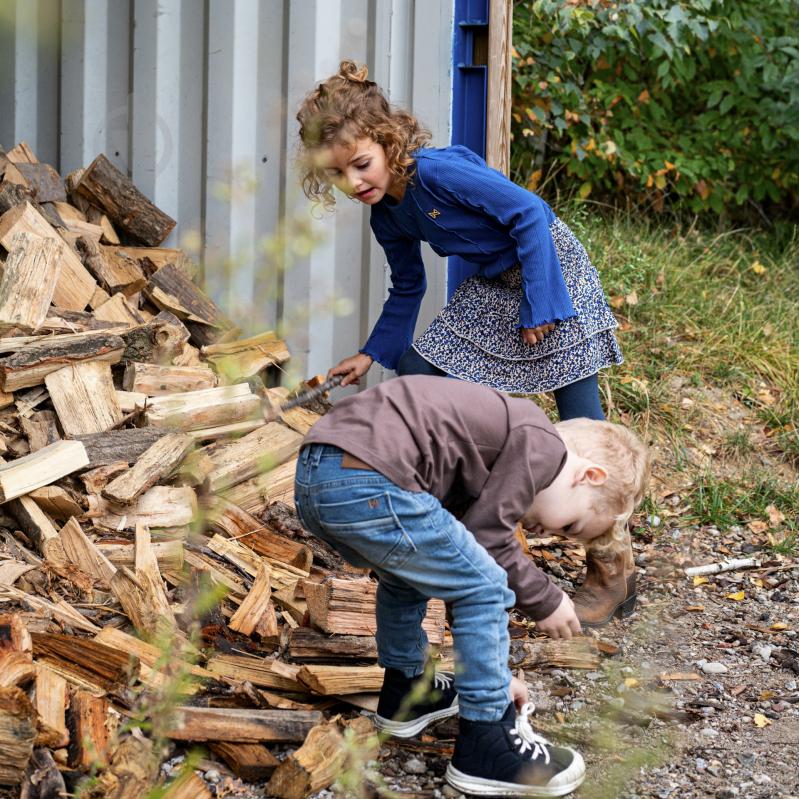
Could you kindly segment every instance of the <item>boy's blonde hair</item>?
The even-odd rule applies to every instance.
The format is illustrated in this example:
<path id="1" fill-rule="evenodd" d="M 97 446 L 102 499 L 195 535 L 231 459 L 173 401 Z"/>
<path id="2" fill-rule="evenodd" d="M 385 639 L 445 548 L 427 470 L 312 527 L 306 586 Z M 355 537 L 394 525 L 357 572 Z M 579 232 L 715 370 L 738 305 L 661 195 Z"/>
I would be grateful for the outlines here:
<path id="1" fill-rule="evenodd" d="M 321 83 L 305 97 L 297 114 L 301 146 L 300 159 L 303 189 L 307 197 L 331 209 L 335 204 L 332 185 L 325 173 L 315 162 L 313 150 L 338 144 L 350 145 L 360 138 L 370 138 L 384 148 L 387 167 L 392 174 L 394 186 L 406 186 L 412 178 L 414 161 L 411 152 L 430 143 L 431 135 L 408 111 L 391 106 L 376 83 L 367 79 L 368 71 L 366 66 L 346 60 L 341 62 L 339 72 Z"/>
<path id="2" fill-rule="evenodd" d="M 608 475 L 606 482 L 596 488 L 602 503 L 601 511 L 610 511 L 615 517 L 613 528 L 600 538 L 608 543 L 625 536 L 626 523 L 635 508 L 643 499 L 650 478 L 651 457 L 648 449 L 636 434 L 624 426 L 606 421 L 578 418 L 555 423 L 556 430 L 571 451 L 603 467 Z M 597 546 L 602 543 L 598 538 L 593 541 Z"/>

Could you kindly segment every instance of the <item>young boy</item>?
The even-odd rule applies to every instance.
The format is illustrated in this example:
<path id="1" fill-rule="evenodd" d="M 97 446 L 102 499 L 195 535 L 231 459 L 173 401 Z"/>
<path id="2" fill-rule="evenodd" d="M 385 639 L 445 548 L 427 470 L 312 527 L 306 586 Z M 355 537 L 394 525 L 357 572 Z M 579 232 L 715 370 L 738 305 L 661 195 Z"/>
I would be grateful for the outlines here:
<path id="1" fill-rule="evenodd" d="M 434 720 L 460 713 L 460 730 L 446 780 L 465 793 L 501 796 L 564 796 L 584 780 L 584 760 L 572 749 L 554 746 L 531 730 L 526 705 L 517 718 L 513 704 L 526 700 L 526 687 L 510 678 L 507 609 L 515 606 L 535 620 L 538 629 L 554 637 L 568 637 L 581 630 L 571 600 L 525 557 L 514 536 L 516 522 L 580 540 L 590 540 L 606 533 L 628 516 L 642 496 L 648 468 L 647 450 L 633 434 L 616 424 L 584 420 L 562 423 L 565 439 L 532 401 L 507 396 L 477 384 L 428 376 L 400 377 L 338 402 L 311 430 L 302 447 L 296 475 L 296 508 L 305 527 L 337 549 L 351 564 L 372 569 L 377 575 L 377 643 L 380 663 L 386 670 L 376 718 L 378 726 L 398 736 L 412 736 Z M 450 603 L 458 671 L 453 679 L 439 674 L 437 695 L 394 719 L 424 669 L 428 642 L 420 625 L 432 596 Z"/>

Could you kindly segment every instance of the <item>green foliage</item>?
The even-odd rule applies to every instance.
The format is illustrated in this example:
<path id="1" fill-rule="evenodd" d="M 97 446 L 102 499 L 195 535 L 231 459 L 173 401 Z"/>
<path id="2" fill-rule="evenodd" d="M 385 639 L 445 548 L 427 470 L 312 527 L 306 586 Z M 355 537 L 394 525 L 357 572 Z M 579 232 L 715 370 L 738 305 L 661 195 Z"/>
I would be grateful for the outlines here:
<path id="1" fill-rule="evenodd" d="M 514 43 L 512 175 L 517 182 L 543 192 L 575 184 L 581 197 L 610 199 L 616 204 L 661 210 L 665 204 L 691 212 L 731 212 L 786 213 L 799 207 L 799 36 L 795 24 L 799 11 L 798 0 L 634 0 L 626 3 L 607 0 L 519 0 L 514 10 Z"/>

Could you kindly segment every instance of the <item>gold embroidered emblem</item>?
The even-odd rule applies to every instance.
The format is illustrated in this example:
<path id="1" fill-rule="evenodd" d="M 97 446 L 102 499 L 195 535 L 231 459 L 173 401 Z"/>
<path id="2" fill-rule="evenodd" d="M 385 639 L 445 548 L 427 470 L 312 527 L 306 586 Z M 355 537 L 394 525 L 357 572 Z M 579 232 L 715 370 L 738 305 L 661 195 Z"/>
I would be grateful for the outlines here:
<path id="1" fill-rule="evenodd" d="M 435 219 L 442 214 L 441 213 L 440 211 L 434 208 L 429 213 L 428 211 L 428 215 L 433 219 Z"/>

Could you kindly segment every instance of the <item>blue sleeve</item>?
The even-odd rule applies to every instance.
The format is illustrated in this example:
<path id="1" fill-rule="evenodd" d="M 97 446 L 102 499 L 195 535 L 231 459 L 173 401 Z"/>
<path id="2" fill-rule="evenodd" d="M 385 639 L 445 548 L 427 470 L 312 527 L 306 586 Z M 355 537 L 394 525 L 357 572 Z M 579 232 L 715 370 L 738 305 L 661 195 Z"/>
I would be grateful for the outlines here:
<path id="1" fill-rule="evenodd" d="M 545 204 L 538 197 L 484 164 L 461 157 L 454 159 L 436 159 L 433 163 L 433 186 L 427 181 L 429 188 L 436 193 L 447 194 L 452 202 L 469 207 L 496 220 L 509 229 L 509 233 L 516 244 L 524 289 L 520 309 L 519 327 L 531 328 L 548 323 L 563 321 L 576 315 L 562 272 L 560 263 L 549 229 L 549 222 Z"/>
<path id="2" fill-rule="evenodd" d="M 372 227 L 379 244 L 383 247 L 390 268 L 391 284 L 382 312 L 361 352 L 367 354 L 387 368 L 395 369 L 400 358 L 412 344 L 415 327 L 422 300 L 426 290 L 426 279 L 419 241 L 403 237 L 387 230 L 372 220 Z"/>

